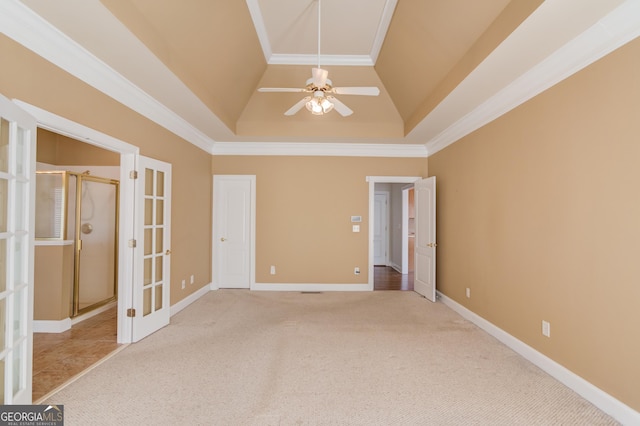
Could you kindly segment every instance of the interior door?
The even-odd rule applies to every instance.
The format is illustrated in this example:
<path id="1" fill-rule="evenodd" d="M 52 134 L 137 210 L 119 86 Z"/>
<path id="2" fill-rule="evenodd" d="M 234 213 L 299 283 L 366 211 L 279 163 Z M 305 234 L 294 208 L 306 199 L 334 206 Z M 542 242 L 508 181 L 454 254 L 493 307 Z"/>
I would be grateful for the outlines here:
<path id="1" fill-rule="evenodd" d="M 214 179 L 213 236 L 213 261 L 215 284 L 218 288 L 250 288 L 252 279 L 252 235 L 253 231 L 252 206 L 254 196 L 255 176 L 245 176 L 215 175 Z"/>
<path id="2" fill-rule="evenodd" d="M 436 213 L 436 190 L 435 186 L 436 180 L 435 176 L 415 182 L 414 190 L 415 216 L 415 249 L 414 290 L 433 302 L 436 301 Z"/>
<path id="3" fill-rule="evenodd" d="M 36 121 L 6 98 L 0 96 L 0 404 L 30 404 L 32 400 L 32 354 L 33 336 L 32 331 L 33 317 L 34 259 L 35 193 L 35 153 Z"/>
<path id="4" fill-rule="evenodd" d="M 134 281 L 132 298 L 134 311 L 129 314 L 133 316 L 132 332 L 133 342 L 138 341 L 157 330 L 169 324 L 170 316 L 170 280 L 171 180 L 171 164 L 145 157 L 139 156 L 137 160 L 138 175 L 135 192 L 136 202 L 136 222 L 135 226 L 136 244 L 134 259 Z"/>
<path id="5" fill-rule="evenodd" d="M 387 266 L 388 228 L 388 192 L 376 192 L 374 200 L 374 233 L 373 237 L 374 249 L 374 265 L 380 265 Z"/>

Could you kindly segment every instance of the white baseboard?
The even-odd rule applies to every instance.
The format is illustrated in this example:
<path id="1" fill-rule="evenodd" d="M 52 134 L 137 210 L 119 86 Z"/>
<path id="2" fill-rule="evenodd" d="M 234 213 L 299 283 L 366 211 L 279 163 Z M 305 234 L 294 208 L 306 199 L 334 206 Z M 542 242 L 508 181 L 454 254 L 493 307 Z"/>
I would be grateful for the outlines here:
<path id="1" fill-rule="evenodd" d="M 117 305 L 118 301 L 114 301 L 107 304 L 94 309 L 71 319 L 71 324 L 72 326 L 83 321 L 99 314 L 108 310 Z"/>
<path id="2" fill-rule="evenodd" d="M 625 425 L 640 424 L 640 413 L 610 395 L 536 350 L 448 297 L 437 291 L 439 300 L 466 319 L 470 321 L 537 366 L 596 406 L 619 422 Z"/>
<path id="3" fill-rule="evenodd" d="M 391 262 L 387 265 L 390 267 L 397 271 L 397 272 L 402 273 L 402 267 L 393 262 Z"/>
<path id="4" fill-rule="evenodd" d="M 212 290 L 212 283 L 204 286 L 200 289 L 186 297 L 180 301 L 170 307 L 170 317 L 176 314 Z"/>
<path id="5" fill-rule="evenodd" d="M 288 283 L 284 284 L 278 283 L 256 283 L 251 286 L 251 290 L 262 291 L 283 291 L 306 292 L 318 292 L 341 291 L 370 291 L 374 289 L 371 284 L 327 284 L 305 283 Z"/>
<path id="6" fill-rule="evenodd" d="M 66 318 L 62 320 L 33 320 L 33 332 L 44 333 L 61 333 L 71 329 L 72 323 L 70 318 Z"/>

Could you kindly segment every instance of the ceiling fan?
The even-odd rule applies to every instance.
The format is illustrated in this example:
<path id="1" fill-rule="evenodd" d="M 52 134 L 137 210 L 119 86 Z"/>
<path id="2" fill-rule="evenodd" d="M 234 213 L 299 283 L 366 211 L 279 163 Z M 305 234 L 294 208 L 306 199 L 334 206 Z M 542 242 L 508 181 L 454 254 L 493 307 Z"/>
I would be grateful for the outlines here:
<path id="1" fill-rule="evenodd" d="M 308 79 L 304 88 L 259 88 L 258 92 L 285 92 L 308 93 L 309 95 L 303 98 L 283 114 L 289 116 L 296 114 L 304 105 L 313 115 L 322 115 L 329 112 L 334 109 L 342 116 L 349 116 L 354 112 L 333 95 L 354 95 L 377 96 L 380 92 L 377 87 L 333 87 L 330 79 L 328 79 L 328 71 L 321 68 L 320 64 L 321 18 L 321 0 L 317 0 L 318 4 L 318 64 L 317 68 L 312 68 L 312 78 Z"/>

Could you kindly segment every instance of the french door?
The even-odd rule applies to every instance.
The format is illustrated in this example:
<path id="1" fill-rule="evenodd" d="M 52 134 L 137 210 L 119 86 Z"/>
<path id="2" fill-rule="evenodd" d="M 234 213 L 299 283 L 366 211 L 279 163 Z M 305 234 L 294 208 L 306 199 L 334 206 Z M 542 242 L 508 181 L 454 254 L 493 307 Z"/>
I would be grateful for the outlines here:
<path id="1" fill-rule="evenodd" d="M 32 352 L 33 336 L 32 331 L 33 305 L 34 211 L 35 151 L 36 121 L 6 98 L 0 96 L 0 385 L 0 404 L 30 404 L 32 400 Z"/>
<path id="2" fill-rule="evenodd" d="M 138 176 L 136 182 L 136 212 L 134 262 L 133 308 L 128 315 L 133 317 L 132 341 L 136 342 L 170 323 L 170 280 L 171 180 L 171 164 L 138 155 L 137 164 Z"/>

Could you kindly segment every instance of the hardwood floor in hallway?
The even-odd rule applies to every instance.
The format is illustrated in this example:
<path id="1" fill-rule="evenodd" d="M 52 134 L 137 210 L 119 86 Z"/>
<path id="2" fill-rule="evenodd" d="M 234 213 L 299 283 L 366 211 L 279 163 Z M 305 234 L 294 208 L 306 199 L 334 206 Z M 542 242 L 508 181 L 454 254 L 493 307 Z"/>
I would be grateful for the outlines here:
<path id="1" fill-rule="evenodd" d="M 72 326 L 71 330 L 60 333 L 34 333 L 33 352 L 33 379 L 32 400 L 35 405 L 41 398 L 65 383 L 117 349 L 123 345 L 117 344 L 117 307 L 115 306 L 107 310 Z"/>
<path id="2" fill-rule="evenodd" d="M 374 266 L 374 290 L 392 290 L 413 291 L 414 275 L 413 271 L 407 274 L 402 274 L 391 267 L 387 266 Z"/>

